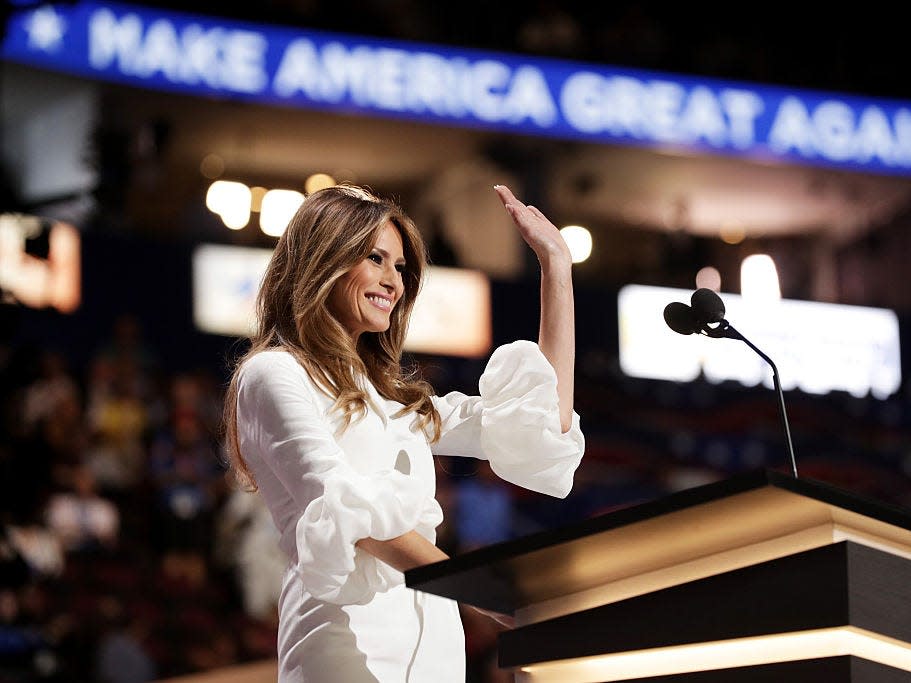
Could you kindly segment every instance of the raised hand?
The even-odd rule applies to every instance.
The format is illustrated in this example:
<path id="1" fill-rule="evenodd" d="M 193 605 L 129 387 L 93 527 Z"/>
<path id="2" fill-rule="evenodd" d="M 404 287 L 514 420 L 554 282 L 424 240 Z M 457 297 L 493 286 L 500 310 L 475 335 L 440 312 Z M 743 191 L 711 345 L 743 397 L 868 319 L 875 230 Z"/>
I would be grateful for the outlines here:
<path id="1" fill-rule="evenodd" d="M 559 265 L 569 267 L 572 263 L 570 253 L 565 241 L 556 226 L 539 210 L 535 207 L 526 205 L 515 197 L 509 188 L 503 185 L 496 185 L 494 188 L 508 213 L 512 218 L 522 238 L 535 253 L 542 265 L 553 266 Z"/>
<path id="2" fill-rule="evenodd" d="M 573 408 L 575 342 L 574 321 L 574 304 L 572 280 L 572 260 L 568 247 L 558 229 L 536 208 L 520 202 L 506 186 L 498 185 L 494 188 L 517 227 L 521 236 L 537 255 L 541 268 L 541 301 L 538 346 L 556 372 L 561 428 L 565 432 L 571 427 Z"/>

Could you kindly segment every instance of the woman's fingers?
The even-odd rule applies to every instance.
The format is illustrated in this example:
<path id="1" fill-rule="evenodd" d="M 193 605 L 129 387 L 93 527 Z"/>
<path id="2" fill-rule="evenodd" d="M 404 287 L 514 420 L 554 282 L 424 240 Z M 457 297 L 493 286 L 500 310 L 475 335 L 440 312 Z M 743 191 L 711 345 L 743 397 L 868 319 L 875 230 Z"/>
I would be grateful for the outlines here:
<path id="1" fill-rule="evenodd" d="M 541 219 L 549 222 L 545 215 L 536 207 L 529 205 L 528 204 L 527 209 Z"/>
<path id="2" fill-rule="evenodd" d="M 515 197 L 511 190 L 507 186 L 501 185 L 495 185 L 494 188 L 506 208 L 520 227 L 530 227 L 529 218 L 536 218 L 544 221 L 549 224 L 548 220 L 537 208 L 526 205 Z"/>
<path id="3" fill-rule="evenodd" d="M 523 239 L 541 259 L 545 252 L 561 254 L 568 251 L 565 242 L 554 224 L 536 206 L 526 205 L 516 198 L 510 189 L 503 185 L 496 185 L 494 188 L 517 227 Z"/>
<path id="4" fill-rule="evenodd" d="M 504 185 L 495 185 L 494 188 L 501 200 L 504 204 L 508 204 L 511 202 L 515 202 L 516 198 L 508 187 Z"/>

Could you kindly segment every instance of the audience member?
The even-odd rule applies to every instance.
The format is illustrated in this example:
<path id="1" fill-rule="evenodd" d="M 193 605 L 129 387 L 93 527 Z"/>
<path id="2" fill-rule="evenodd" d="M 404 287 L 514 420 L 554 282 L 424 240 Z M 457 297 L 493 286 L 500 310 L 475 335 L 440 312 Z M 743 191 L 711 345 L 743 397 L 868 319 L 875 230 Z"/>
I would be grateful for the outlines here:
<path id="1" fill-rule="evenodd" d="M 101 549 L 113 549 L 117 542 L 120 524 L 119 512 L 114 503 L 98 495 L 93 473 L 86 466 L 80 466 L 73 472 L 73 489 L 52 494 L 48 503 L 45 516 L 47 526 L 59 539 L 66 552 L 89 552 Z"/>
<path id="2" fill-rule="evenodd" d="M 217 530 L 218 551 L 217 556 L 219 563 L 232 571 L 239 588 L 246 613 L 253 618 L 265 620 L 275 620 L 283 576 L 288 559 L 278 546 L 279 536 L 269 512 L 259 494 L 238 490 L 231 493 L 218 513 Z"/>
<path id="3" fill-rule="evenodd" d="M 170 427 L 155 437 L 149 452 L 148 472 L 155 496 L 164 566 L 169 575 L 183 577 L 195 585 L 206 579 L 208 557 L 214 526 L 214 513 L 225 481 L 215 447 L 199 416 L 190 409 L 173 413 Z"/>

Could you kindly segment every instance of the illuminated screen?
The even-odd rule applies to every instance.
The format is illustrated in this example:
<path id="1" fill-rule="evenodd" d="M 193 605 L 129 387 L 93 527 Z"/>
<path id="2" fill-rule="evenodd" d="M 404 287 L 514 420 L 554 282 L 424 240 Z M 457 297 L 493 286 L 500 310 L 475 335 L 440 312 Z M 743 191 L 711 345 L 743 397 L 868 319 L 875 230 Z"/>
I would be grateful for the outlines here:
<path id="1" fill-rule="evenodd" d="M 81 304 L 81 240 L 79 231 L 71 224 L 54 221 L 47 221 L 35 216 L 16 214 L 2 214 L 0 218 L 0 297 L 4 302 L 15 303 L 36 309 L 53 308 L 63 313 L 73 313 Z M 31 253 L 30 244 L 39 244 L 38 253 Z"/>
<path id="2" fill-rule="evenodd" d="M 491 317 L 489 280 L 483 273 L 472 270 L 431 266 L 428 270 L 422 290 L 417 300 L 412 316 L 405 344 L 407 350 L 422 353 L 471 357 L 480 357 L 490 350 L 491 342 Z"/>
<path id="3" fill-rule="evenodd" d="M 489 280 L 483 273 L 464 269 L 431 267 L 427 271 L 424 284 L 413 311 L 405 346 L 405 350 L 422 353 L 470 357 L 480 356 L 489 351 L 491 343 L 491 318 Z M 201 245 L 195 251 L 193 257 L 193 301 L 194 323 L 201 331 L 229 336 L 249 336 L 254 329 L 255 299 L 264 273 L 272 254 L 272 250 L 219 245 Z"/>
<path id="4" fill-rule="evenodd" d="M 193 314 L 196 327 L 205 332 L 230 336 L 249 336 L 254 330 L 255 299 L 264 273 L 272 253 L 269 249 L 214 245 L 203 245 L 196 248 L 193 255 Z"/>
<path id="5" fill-rule="evenodd" d="M 736 294 L 720 293 L 729 323 L 775 362 L 783 390 L 799 388 L 806 393 L 822 394 L 838 390 L 860 397 L 868 395 L 884 400 L 898 390 L 901 382 L 899 327 L 896 314 L 892 310 L 793 300 L 753 303 Z M 771 369 L 765 361 L 740 340 L 712 339 L 699 334 L 681 335 L 671 330 L 664 321 L 663 310 L 668 303 L 676 301 L 689 304 L 692 290 L 628 285 L 619 292 L 618 301 L 620 365 L 624 373 L 634 377 L 691 382 L 702 375 L 712 383 L 734 380 L 748 386 L 763 384 L 772 387 Z"/>

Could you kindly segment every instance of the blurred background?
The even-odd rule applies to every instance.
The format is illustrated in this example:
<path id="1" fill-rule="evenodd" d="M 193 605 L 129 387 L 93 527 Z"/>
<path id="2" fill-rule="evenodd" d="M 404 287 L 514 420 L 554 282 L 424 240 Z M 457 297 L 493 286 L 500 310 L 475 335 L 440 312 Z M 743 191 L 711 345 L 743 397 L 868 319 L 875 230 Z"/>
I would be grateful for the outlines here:
<path id="1" fill-rule="evenodd" d="M 0 262 L 0 525 L 0 681 L 157 681 L 274 658 L 276 582 L 284 566 L 269 519 L 256 497 L 231 491 L 223 476 L 220 413 L 232 361 L 245 350 L 245 305 L 255 293 L 255 272 L 281 232 L 266 227 L 267 191 L 290 190 L 292 203 L 327 182 L 355 182 L 399 201 L 420 226 L 444 290 L 428 290 L 425 320 L 478 331 L 461 349 L 414 338 L 407 357 L 439 391 L 473 391 L 494 346 L 537 336 L 538 274 L 531 254 L 513 232 L 491 188 L 503 182 L 559 225 L 585 227 L 591 253 L 576 264 L 577 404 L 588 446 L 571 496 L 560 502 L 503 484 L 480 462 L 440 457 L 438 498 L 447 513 L 439 543 L 452 554 L 552 528 L 757 468 L 791 471 L 769 372 L 746 350 L 722 364 L 717 358 L 736 342 L 718 339 L 697 348 L 665 328 L 660 310 L 700 286 L 717 290 L 729 305 L 729 320 L 780 363 L 799 473 L 901 509 L 911 504 L 911 393 L 904 378 L 911 316 L 911 83 L 903 72 L 902 23 L 884 3 L 834 13 L 766 3 L 759 9 L 641 2 L 468 2 L 264 0 L 254 5 L 189 1 L 115 6 L 119 24 L 98 20 L 103 3 L 3 4 Z M 627 134 L 539 134 L 528 120 L 510 128 L 460 116 L 414 117 L 349 100 L 304 105 L 251 96 L 238 80 L 245 64 L 228 61 L 234 47 L 163 29 L 181 11 L 239 31 L 331 37 L 345 45 L 374 41 L 417 52 L 437 51 L 456 65 L 473 60 L 612 74 L 683 84 L 694 101 L 702 84 L 766 93 L 783 101 L 790 92 L 820 106 L 792 119 L 791 154 L 713 144 L 710 122 L 702 139 L 685 141 Z M 767 256 L 774 300 L 820 305 L 759 321 L 761 306 L 748 304 L 745 258 Z M 471 681 L 507 680 L 495 667 L 496 626 L 465 613 Z M 90 10 L 112 53 L 92 52 L 99 74 L 80 73 L 60 52 Z M 512 105 L 543 118 L 532 77 Z M 656 306 L 620 296 L 630 285 L 650 287 Z M 807 361 L 794 350 L 816 345 L 833 351 Z M 851 149 L 825 153 L 819 140 L 849 140 Z M 230 213 L 231 187 L 244 193 L 239 219 Z M 859 313 L 864 308 L 885 315 L 885 333 Z M 840 381 L 870 363 L 870 376 Z M 470 282 L 444 280 L 460 273 L 475 276 Z M 131 6 L 144 25 L 125 20 Z"/>

